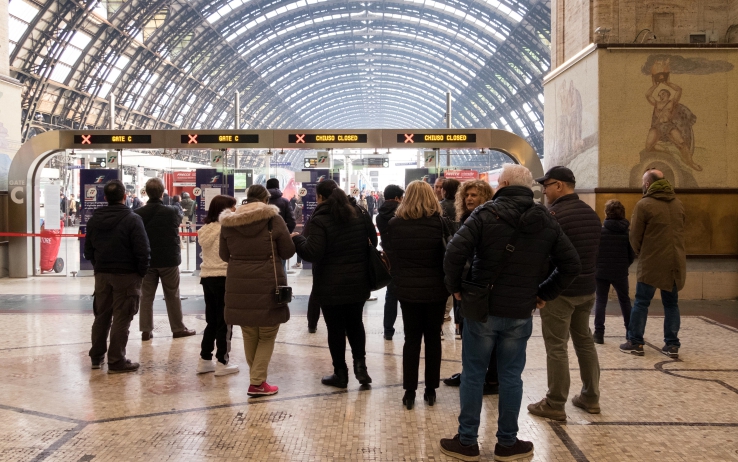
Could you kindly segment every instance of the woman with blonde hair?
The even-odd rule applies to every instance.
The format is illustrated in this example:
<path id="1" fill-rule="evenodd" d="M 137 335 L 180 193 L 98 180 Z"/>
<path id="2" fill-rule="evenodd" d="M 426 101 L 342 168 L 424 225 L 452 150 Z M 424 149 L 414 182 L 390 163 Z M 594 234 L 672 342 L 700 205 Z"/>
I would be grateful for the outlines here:
<path id="1" fill-rule="evenodd" d="M 295 254 L 295 248 L 286 224 L 276 206 L 267 204 L 271 195 L 262 185 L 252 185 L 247 191 L 247 204 L 239 206 L 235 211 L 225 210 L 220 216 L 221 229 L 219 248 L 220 258 L 228 264 L 225 286 L 225 320 L 228 324 L 241 326 L 246 359 L 250 369 L 250 384 L 247 394 L 253 397 L 277 394 L 279 387 L 267 384 L 267 373 L 280 323 L 287 323 L 290 317 L 288 304 L 278 299 L 275 293 L 278 286 L 286 286 L 287 280 L 281 261 L 287 260 Z"/>
<path id="2" fill-rule="evenodd" d="M 403 349 L 403 387 L 405 391 L 403 403 L 408 409 L 412 409 L 418 384 L 418 373 L 422 339 L 425 344 L 425 389 L 424 398 L 430 407 L 434 405 L 440 378 L 441 354 L 441 341 L 439 333 L 443 322 L 446 301 L 449 295 L 444 283 L 443 261 L 445 252 L 445 240 L 452 234 L 452 224 L 441 215 L 442 211 L 432 187 L 423 181 L 413 181 L 408 186 L 403 200 L 397 208 L 395 217 L 390 219 L 386 239 L 392 249 L 392 278 L 397 298 L 400 302 L 405 333 L 405 343 Z"/>

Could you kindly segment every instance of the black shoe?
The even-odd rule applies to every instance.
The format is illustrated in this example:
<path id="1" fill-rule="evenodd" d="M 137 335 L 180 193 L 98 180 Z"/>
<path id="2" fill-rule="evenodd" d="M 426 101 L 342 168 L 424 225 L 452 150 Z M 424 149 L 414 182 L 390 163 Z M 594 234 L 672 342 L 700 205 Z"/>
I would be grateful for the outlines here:
<path id="1" fill-rule="evenodd" d="M 149 332 L 142 332 L 142 341 L 147 341 L 151 340 L 152 337 L 153 339 L 153 331 Z"/>
<path id="2" fill-rule="evenodd" d="M 424 399 L 428 404 L 430 406 L 434 406 L 434 405 L 436 401 L 436 394 L 435 389 L 426 389 L 424 393 Z"/>
<path id="3" fill-rule="evenodd" d="M 334 369 L 334 374 L 323 377 L 321 381 L 322 384 L 339 388 L 346 388 L 348 384 L 348 369 Z"/>
<path id="4" fill-rule="evenodd" d="M 139 363 L 135 363 L 128 359 L 120 364 L 109 364 L 108 369 L 108 374 L 112 374 L 134 372 L 139 369 Z"/>
<path id="5" fill-rule="evenodd" d="M 354 365 L 353 365 L 355 377 L 360 384 L 365 385 L 372 383 L 372 379 L 368 374 L 365 358 L 359 359 L 354 359 Z"/>
<path id="6" fill-rule="evenodd" d="M 484 384 L 483 391 L 483 395 L 498 395 L 499 393 L 499 384 L 497 383 L 489 383 L 485 382 Z"/>
<path id="7" fill-rule="evenodd" d="M 385 340 L 392 341 L 393 337 L 393 335 L 388 335 L 386 334 L 383 336 Z"/>
<path id="8" fill-rule="evenodd" d="M 308 332 L 312 334 L 317 332 L 317 327 L 314 327 L 308 326 Z"/>
<path id="9" fill-rule="evenodd" d="M 189 329 L 185 328 L 184 330 L 176 332 L 173 333 L 173 338 L 181 338 L 196 335 L 196 331 L 192 329 Z"/>
<path id="10" fill-rule="evenodd" d="M 531 456 L 533 455 L 534 446 L 532 442 L 525 441 L 517 439 L 514 445 L 510 447 L 503 446 L 498 443 L 495 445 L 494 456 L 494 460 L 503 462 L 508 461 L 512 461 Z"/>
<path id="11" fill-rule="evenodd" d="M 412 410 L 413 408 L 416 395 L 415 391 L 406 390 L 402 400 L 404 406 L 405 405 L 407 409 L 408 410 Z"/>
<path id="12" fill-rule="evenodd" d="M 620 345 L 621 352 L 627 353 L 639 356 L 644 356 L 643 345 L 635 345 L 628 341 Z"/>
<path id="13" fill-rule="evenodd" d="M 604 344 L 604 332 L 594 332 L 593 335 L 593 340 L 595 344 Z"/>
<path id="14" fill-rule="evenodd" d="M 665 345 L 661 350 L 662 354 L 663 354 L 671 358 L 678 358 L 678 355 L 679 347 L 678 347 L 674 345 Z"/>
<path id="15" fill-rule="evenodd" d="M 103 364 L 104 364 L 104 357 L 100 358 L 94 359 L 91 359 L 91 369 L 101 369 Z"/>
<path id="16" fill-rule="evenodd" d="M 441 439 L 440 444 L 441 452 L 447 455 L 466 461 L 479 461 L 479 448 L 478 444 L 468 445 L 463 445 L 460 441 L 458 433 L 451 439 Z"/>
<path id="17" fill-rule="evenodd" d="M 450 378 L 443 379 L 443 383 L 448 386 L 453 386 L 457 387 L 460 386 L 461 380 L 461 373 L 455 373 L 457 374 L 453 374 Z"/>

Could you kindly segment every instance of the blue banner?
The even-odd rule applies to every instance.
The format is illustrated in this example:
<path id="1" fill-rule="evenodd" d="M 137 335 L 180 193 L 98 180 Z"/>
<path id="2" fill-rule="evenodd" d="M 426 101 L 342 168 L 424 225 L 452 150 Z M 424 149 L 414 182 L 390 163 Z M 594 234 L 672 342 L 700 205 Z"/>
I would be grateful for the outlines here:
<path id="1" fill-rule="evenodd" d="M 104 187 L 107 182 L 114 179 L 119 179 L 119 170 L 115 169 L 81 169 L 79 176 L 79 185 L 80 189 L 79 194 L 80 201 L 79 203 L 78 214 L 80 221 L 79 234 L 86 234 L 86 224 L 92 216 L 95 210 L 108 205 L 104 195 Z M 85 238 L 80 238 L 80 270 L 93 270 L 92 264 L 83 257 L 85 241 Z"/>
<path id="2" fill-rule="evenodd" d="M 317 199 L 316 188 L 318 183 L 326 179 L 331 179 L 340 185 L 340 172 L 331 173 L 329 169 L 303 169 L 303 171 L 309 171 L 311 174 L 311 178 L 310 182 L 303 182 L 301 187 L 306 189 L 307 193 L 302 199 L 303 205 L 302 213 L 303 219 L 303 224 L 307 223 L 307 222 L 317 206 Z"/>

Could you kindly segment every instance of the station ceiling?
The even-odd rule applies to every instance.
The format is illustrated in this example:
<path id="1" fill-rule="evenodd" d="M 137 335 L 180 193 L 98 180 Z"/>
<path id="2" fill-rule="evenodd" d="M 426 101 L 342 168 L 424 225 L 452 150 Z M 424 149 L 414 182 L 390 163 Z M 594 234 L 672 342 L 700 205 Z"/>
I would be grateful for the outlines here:
<path id="1" fill-rule="evenodd" d="M 526 138 L 541 156 L 543 152 L 543 75 L 550 67 L 550 0 L 384 0 L 380 1 L 328 0 L 110 0 L 106 1 L 10 0 L 10 72 L 23 83 L 23 140 L 37 133 L 58 128 L 108 128 L 108 95 L 115 94 L 117 127 L 129 129 L 158 129 L 181 128 L 217 129 L 234 127 L 234 93 L 239 91 L 242 128 L 444 128 L 445 91 L 453 93 L 453 128 L 498 128 L 512 131 Z"/>

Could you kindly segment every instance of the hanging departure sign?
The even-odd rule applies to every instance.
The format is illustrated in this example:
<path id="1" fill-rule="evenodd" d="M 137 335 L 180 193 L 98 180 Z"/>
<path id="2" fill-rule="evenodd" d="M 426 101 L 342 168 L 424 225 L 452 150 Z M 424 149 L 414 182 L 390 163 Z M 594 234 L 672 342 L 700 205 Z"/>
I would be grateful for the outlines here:
<path id="1" fill-rule="evenodd" d="M 109 134 L 105 135 L 99 134 L 84 134 L 80 135 L 74 135 L 73 140 L 74 144 L 85 145 L 112 144 L 151 144 L 151 135 L 113 135 Z"/>
<path id="2" fill-rule="evenodd" d="M 181 135 L 181 144 L 216 144 L 220 143 L 239 144 L 254 144 L 259 143 L 259 134 L 214 134 L 210 133 L 206 134 L 199 134 L 195 133 L 193 134 Z"/>
<path id="3" fill-rule="evenodd" d="M 367 143 L 368 135 L 366 134 L 288 134 L 288 142 L 291 144 L 302 144 L 325 143 Z"/>
<path id="4" fill-rule="evenodd" d="M 445 134 L 442 133 L 438 134 L 397 134 L 397 142 L 406 144 L 423 143 L 476 143 L 476 134 L 467 134 L 459 133 Z"/>

